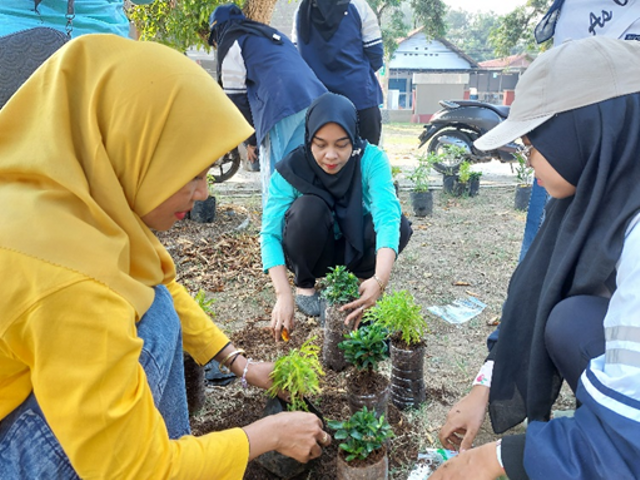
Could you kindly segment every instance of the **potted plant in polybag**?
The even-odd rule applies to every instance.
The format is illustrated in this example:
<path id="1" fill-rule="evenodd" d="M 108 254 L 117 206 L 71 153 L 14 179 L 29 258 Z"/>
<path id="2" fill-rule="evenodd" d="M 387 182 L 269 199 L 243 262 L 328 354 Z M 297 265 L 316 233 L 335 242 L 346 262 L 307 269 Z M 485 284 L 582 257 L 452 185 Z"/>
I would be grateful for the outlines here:
<path id="1" fill-rule="evenodd" d="M 517 182 L 515 194 L 514 206 L 516 210 L 527 211 L 532 189 L 533 169 L 527 165 L 526 157 L 522 153 L 518 152 L 513 155 L 517 159 L 517 164 L 515 168 Z"/>
<path id="2" fill-rule="evenodd" d="M 417 406 L 427 398 L 423 376 L 423 366 L 425 350 L 424 334 L 429 330 L 421 312 L 421 306 L 416 303 L 413 296 L 405 289 L 384 295 L 373 308 L 369 309 L 365 315 L 365 319 L 369 319 L 380 324 L 388 329 L 390 333 L 390 352 L 392 369 L 391 378 L 391 394 L 392 402 L 399 410 Z"/>
<path id="3" fill-rule="evenodd" d="M 347 390 L 347 399 L 352 415 L 364 406 L 375 412 L 377 416 L 386 415 L 389 392 L 389 381 L 387 377 L 378 372 L 379 363 L 389 357 L 387 342 L 388 330 L 379 324 L 365 321 L 358 329 L 345 335 L 345 339 L 339 344 L 339 348 L 343 350 L 346 361 L 352 364 L 354 368 L 346 378 Z"/>
<path id="4" fill-rule="evenodd" d="M 394 434 L 384 416 L 377 417 L 374 412 L 364 407 L 345 421 L 329 421 L 328 426 L 336 431 L 334 439 L 344 441 L 339 444 L 339 449 L 337 461 L 337 480 L 388 480 L 388 459 L 386 443 Z"/>
<path id="5" fill-rule="evenodd" d="M 267 403 L 263 416 L 275 414 L 285 411 L 306 411 L 316 414 L 322 421 L 324 426 L 324 420 L 319 410 L 309 401 L 308 396 L 315 395 L 321 393 L 320 378 L 324 373 L 318 358 L 320 347 L 312 344 L 315 337 L 306 342 L 297 349 L 293 349 L 286 355 L 279 357 L 275 362 L 271 377 L 273 381 L 272 385 L 268 392 L 271 398 Z M 259 456 L 256 460 L 264 468 L 277 475 L 281 478 L 291 478 L 301 473 L 309 467 L 309 463 L 304 464 L 294 459 L 281 454 L 275 450 Z M 281 392 L 289 393 L 289 402 L 284 401 L 277 395 Z"/>
<path id="6" fill-rule="evenodd" d="M 323 301 L 323 307 L 321 311 L 321 321 L 324 325 L 324 339 L 322 353 L 323 364 L 332 370 L 339 371 L 343 370 L 347 365 L 343 352 L 338 348 L 338 344 L 342 341 L 344 334 L 353 329 L 353 325 L 346 325 L 345 321 L 350 312 L 338 310 L 343 306 L 359 297 L 359 279 L 342 264 L 331 269 L 321 283 L 321 297 Z"/>
<path id="7" fill-rule="evenodd" d="M 410 198 L 414 214 L 418 217 L 424 217 L 431 214 L 433 209 L 433 194 L 430 188 L 430 182 L 429 177 L 433 163 L 440 157 L 436 154 L 431 153 L 418 157 L 418 164 L 408 178 L 413 182 L 413 187 L 410 193 Z"/>

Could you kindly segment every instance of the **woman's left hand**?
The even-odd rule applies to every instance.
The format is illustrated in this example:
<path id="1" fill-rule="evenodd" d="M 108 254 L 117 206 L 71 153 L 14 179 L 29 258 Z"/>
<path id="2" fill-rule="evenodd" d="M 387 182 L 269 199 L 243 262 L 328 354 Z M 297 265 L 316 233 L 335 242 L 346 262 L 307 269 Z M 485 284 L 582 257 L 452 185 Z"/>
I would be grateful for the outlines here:
<path id="1" fill-rule="evenodd" d="M 496 451 L 496 442 L 492 442 L 487 444 L 462 452 L 439 467 L 437 471 L 430 476 L 428 480 L 465 480 L 472 478 L 475 480 L 493 480 L 505 474 L 504 470 L 498 462 Z"/>
<path id="2" fill-rule="evenodd" d="M 380 286 L 374 277 L 372 277 L 362 282 L 359 288 L 360 297 L 356 300 L 347 304 L 340 308 L 340 311 L 352 311 L 345 319 L 345 326 L 353 325 L 354 331 L 358 326 L 366 309 L 375 305 L 375 304 L 382 293 Z"/>

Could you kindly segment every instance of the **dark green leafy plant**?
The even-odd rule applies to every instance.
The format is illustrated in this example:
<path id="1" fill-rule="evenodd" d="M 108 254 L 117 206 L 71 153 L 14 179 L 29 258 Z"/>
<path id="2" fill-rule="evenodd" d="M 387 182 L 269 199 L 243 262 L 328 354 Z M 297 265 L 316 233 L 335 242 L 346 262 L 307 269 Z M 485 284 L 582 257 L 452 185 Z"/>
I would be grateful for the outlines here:
<path id="1" fill-rule="evenodd" d="M 276 359 L 271 376 L 273 383 L 267 393 L 274 398 L 281 390 L 290 393 L 290 402 L 288 407 L 289 411 L 309 411 L 303 397 L 307 395 L 317 394 L 321 393 L 319 378 L 325 374 L 318 358 L 320 347 L 310 343 L 316 338 L 314 337 L 305 342 L 299 349 L 292 349 L 288 354 Z"/>
<path id="2" fill-rule="evenodd" d="M 356 299 L 360 296 L 358 291 L 359 283 L 358 278 L 352 273 L 348 271 L 345 265 L 340 265 L 330 269 L 330 271 L 321 283 L 322 287 L 321 296 L 330 304 L 334 305 L 347 303 Z"/>
<path id="3" fill-rule="evenodd" d="M 382 361 L 388 357 L 388 348 L 385 341 L 388 335 L 388 331 L 382 325 L 370 322 L 366 322 L 357 329 L 344 335 L 345 340 L 337 346 L 344 351 L 345 360 L 354 365 L 357 370 L 362 371 L 368 370 L 373 371 L 377 370 L 378 363 Z"/>
<path id="4" fill-rule="evenodd" d="M 338 440 L 346 440 L 338 446 L 347 453 L 345 460 L 349 462 L 357 459 L 362 460 L 366 459 L 371 453 L 381 448 L 386 440 L 394 436 L 390 426 L 383 416 L 377 418 L 373 410 L 369 411 L 366 406 L 344 421 L 329 421 L 328 426 L 336 431 L 334 437 Z"/>
<path id="5" fill-rule="evenodd" d="M 426 322 L 421 313 L 421 306 L 415 303 L 414 297 L 407 290 L 400 290 L 383 296 L 374 307 L 365 312 L 365 319 L 378 323 L 393 332 L 399 332 L 403 341 L 408 345 L 420 343 L 425 333 L 429 331 Z"/>

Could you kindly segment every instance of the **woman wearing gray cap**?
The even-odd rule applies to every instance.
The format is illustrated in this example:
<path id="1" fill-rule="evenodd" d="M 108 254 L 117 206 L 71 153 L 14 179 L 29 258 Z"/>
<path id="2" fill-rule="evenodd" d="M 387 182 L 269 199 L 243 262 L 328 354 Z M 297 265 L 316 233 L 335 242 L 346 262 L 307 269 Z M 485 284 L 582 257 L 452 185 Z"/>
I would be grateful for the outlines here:
<path id="1" fill-rule="evenodd" d="M 490 150 L 520 137 L 526 145 L 525 152 L 537 178 L 551 196 L 545 222 L 524 259 L 513 274 L 503 312 L 500 333 L 469 394 L 452 408 L 439 435 L 445 447 L 459 449 L 461 453 L 438 470 L 429 480 L 458 479 L 494 479 L 506 473 L 510 479 L 640 479 L 640 316 L 640 119 L 640 44 L 601 37 L 567 42 L 537 58 L 519 82 L 509 119 L 476 141 L 477 148 Z M 488 408 L 494 432 L 502 433 L 528 419 L 526 434 L 506 436 L 496 442 L 470 448 Z M 564 379 L 576 395 L 578 407 L 573 417 L 549 418 Z"/>

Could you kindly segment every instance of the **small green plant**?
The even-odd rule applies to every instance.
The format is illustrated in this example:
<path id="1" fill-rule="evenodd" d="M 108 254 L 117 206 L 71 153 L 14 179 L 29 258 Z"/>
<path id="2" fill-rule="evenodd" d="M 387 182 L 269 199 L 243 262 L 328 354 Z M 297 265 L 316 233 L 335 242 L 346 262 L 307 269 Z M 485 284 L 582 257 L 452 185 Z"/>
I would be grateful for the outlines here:
<path id="1" fill-rule="evenodd" d="M 470 174 L 469 178 L 469 182 L 474 182 L 472 181 L 479 180 L 482 176 L 482 172 L 474 171 L 473 170 Z"/>
<path id="2" fill-rule="evenodd" d="M 426 323 L 421 313 L 421 306 L 415 303 L 414 297 L 407 290 L 400 290 L 383 296 L 374 307 L 368 310 L 365 314 L 365 319 L 381 324 L 392 332 L 399 332 L 403 341 L 408 345 L 420 343 L 425 332 L 429 331 Z"/>
<path id="3" fill-rule="evenodd" d="M 345 440 L 338 446 L 347 453 L 345 460 L 348 462 L 355 460 L 364 460 L 373 452 L 383 447 L 386 440 L 392 438 L 394 435 L 389 424 L 382 415 L 378 419 L 373 410 L 369 411 L 366 406 L 344 421 L 329 421 L 328 426 L 336 431 L 334 437 L 338 440 Z"/>
<path id="4" fill-rule="evenodd" d="M 215 316 L 212 305 L 214 304 L 215 300 L 206 298 L 206 293 L 204 290 L 200 289 L 194 298 L 201 308 L 206 313 L 210 316 Z"/>
<path id="5" fill-rule="evenodd" d="M 210 190 L 213 187 L 216 182 L 216 179 L 214 175 L 210 173 L 208 173 L 206 179 L 207 177 L 207 184 Z"/>
<path id="6" fill-rule="evenodd" d="M 395 180 L 397 177 L 402 171 L 401 167 L 397 166 L 393 166 L 392 165 L 391 170 L 392 179 Z"/>
<path id="7" fill-rule="evenodd" d="M 356 330 L 344 335 L 345 340 L 337 346 L 344 351 L 345 360 L 354 365 L 357 370 L 362 371 L 373 371 L 377 370 L 378 363 L 384 360 L 388 355 L 388 348 L 385 341 L 388 335 L 388 331 L 382 325 L 370 322 L 366 322 Z"/>
<path id="8" fill-rule="evenodd" d="M 343 304 L 354 300 L 359 297 L 359 282 L 357 277 L 352 273 L 347 270 L 346 266 L 341 265 L 332 268 L 321 283 L 322 289 L 321 295 L 330 305 Z"/>
<path id="9" fill-rule="evenodd" d="M 461 183 L 465 184 L 469 182 L 470 181 L 472 172 L 471 171 L 471 164 L 469 161 L 465 160 L 460 165 L 460 167 L 458 173 L 458 181 Z"/>
<path id="10" fill-rule="evenodd" d="M 433 164 L 439 160 L 441 154 L 429 153 L 430 154 L 418 156 L 418 164 L 414 169 L 409 176 L 409 179 L 413 182 L 414 186 L 413 190 L 416 192 L 427 192 L 429 189 L 429 177 Z"/>
<path id="11" fill-rule="evenodd" d="M 513 154 L 517 161 L 517 166 L 515 167 L 516 177 L 519 184 L 524 185 L 528 185 L 532 182 L 533 168 L 527 166 L 527 161 L 525 156 L 521 152 L 517 152 Z"/>
<path id="12" fill-rule="evenodd" d="M 310 343 L 316 338 L 314 337 L 307 341 L 298 349 L 292 349 L 288 354 L 276 359 L 271 376 L 273 383 L 268 392 L 273 398 L 281 391 L 287 391 L 290 396 L 289 411 L 308 411 L 304 396 L 321 393 L 320 376 L 325 375 L 318 357 L 320 347 Z"/>

